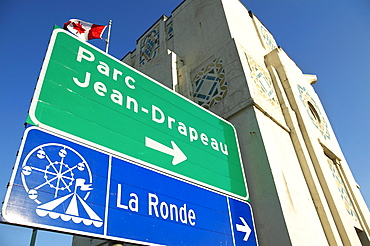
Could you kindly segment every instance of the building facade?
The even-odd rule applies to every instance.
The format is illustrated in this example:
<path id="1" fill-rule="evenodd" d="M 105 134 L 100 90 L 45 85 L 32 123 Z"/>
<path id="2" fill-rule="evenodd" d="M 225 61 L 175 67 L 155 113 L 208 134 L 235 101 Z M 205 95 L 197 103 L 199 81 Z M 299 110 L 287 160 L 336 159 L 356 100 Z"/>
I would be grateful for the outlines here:
<path id="1" fill-rule="evenodd" d="M 273 36 L 258 18 L 237 0 L 186 0 L 175 9 L 170 17 L 163 16 L 155 23 L 137 40 L 136 49 L 125 56 L 122 61 L 151 77 L 207 109 L 229 121 L 234 125 L 237 131 L 257 234 L 259 245 L 303 246 L 322 245 L 370 245 L 370 214 L 339 145 L 321 102 L 312 85 L 316 83 L 316 75 L 306 75 L 276 42 Z M 97 245 L 103 241 L 75 237 L 73 245 Z"/>

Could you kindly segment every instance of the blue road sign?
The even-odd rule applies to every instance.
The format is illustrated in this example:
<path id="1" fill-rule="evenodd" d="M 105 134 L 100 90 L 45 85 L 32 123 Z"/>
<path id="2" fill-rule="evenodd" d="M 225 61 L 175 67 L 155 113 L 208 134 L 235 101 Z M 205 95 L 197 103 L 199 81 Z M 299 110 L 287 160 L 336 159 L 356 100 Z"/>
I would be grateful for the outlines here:
<path id="1" fill-rule="evenodd" d="M 138 163 L 118 158 L 112 155 L 60 137 L 30 126 L 25 133 L 2 210 L 2 216 L 10 223 L 82 235 L 148 245 L 233 245 L 242 246 L 257 245 L 256 235 L 249 203 L 232 198 L 145 168 Z"/>

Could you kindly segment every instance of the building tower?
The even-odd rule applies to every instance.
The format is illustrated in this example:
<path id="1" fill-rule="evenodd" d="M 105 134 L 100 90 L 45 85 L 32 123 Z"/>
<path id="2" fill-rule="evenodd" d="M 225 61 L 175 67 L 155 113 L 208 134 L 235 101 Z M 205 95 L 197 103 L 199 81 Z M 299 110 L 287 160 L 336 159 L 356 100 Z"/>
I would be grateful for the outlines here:
<path id="1" fill-rule="evenodd" d="M 163 16 L 155 23 L 137 40 L 136 48 L 121 60 L 234 124 L 237 131 L 255 222 L 259 245 L 303 246 L 322 245 L 370 245 L 370 214 L 362 196 L 340 148 L 321 102 L 312 85 L 317 81 L 316 76 L 304 74 L 289 56 L 278 46 L 273 36 L 255 15 L 249 11 L 237 0 L 186 0 L 175 9 L 170 17 Z"/>

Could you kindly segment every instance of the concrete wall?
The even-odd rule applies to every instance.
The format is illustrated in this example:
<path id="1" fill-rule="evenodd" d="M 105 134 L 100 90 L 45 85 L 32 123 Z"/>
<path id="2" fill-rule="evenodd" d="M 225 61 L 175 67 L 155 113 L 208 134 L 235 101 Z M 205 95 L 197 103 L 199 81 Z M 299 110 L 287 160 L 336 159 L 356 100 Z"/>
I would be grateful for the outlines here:
<path id="1" fill-rule="evenodd" d="M 269 66 L 270 71 L 275 74 L 274 78 L 275 82 L 281 84 L 281 94 L 285 94 L 285 100 L 289 108 L 285 116 L 291 118 L 297 123 L 291 122 L 291 128 L 298 134 L 291 137 L 296 146 L 304 147 L 304 151 L 298 153 L 303 171 L 318 213 L 325 232 L 330 242 L 335 245 L 369 245 L 368 239 L 369 231 L 369 215 L 367 207 L 360 193 L 357 185 L 347 164 L 319 98 L 311 84 L 315 83 L 316 79 L 311 76 L 304 75 L 302 72 L 286 54 L 283 50 L 277 49 L 266 56 L 266 62 Z M 367 237 L 360 242 L 359 237 L 363 236 Z"/>

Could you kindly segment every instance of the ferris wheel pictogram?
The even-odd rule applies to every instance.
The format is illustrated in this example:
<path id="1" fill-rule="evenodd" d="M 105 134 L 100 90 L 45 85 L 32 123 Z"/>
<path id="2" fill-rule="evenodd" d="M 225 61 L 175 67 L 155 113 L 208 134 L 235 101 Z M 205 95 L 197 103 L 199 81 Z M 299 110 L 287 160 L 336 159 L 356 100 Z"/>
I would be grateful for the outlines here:
<path id="1" fill-rule="evenodd" d="M 48 185 L 53 190 L 54 198 L 58 197 L 63 192 L 73 192 L 73 186 L 77 178 L 84 178 L 88 183 L 92 184 L 92 177 L 90 169 L 86 161 L 78 152 L 66 145 L 55 143 L 49 143 L 38 146 L 29 152 L 24 161 L 22 167 L 22 180 L 24 188 L 29 193 L 29 198 L 40 204 L 41 202 L 39 198 L 38 190 Z M 39 180 L 39 184 L 36 184 L 28 182 L 28 178 L 32 176 L 32 180 L 34 180 L 36 176 L 43 176 L 35 179 Z M 85 194 L 87 199 L 89 192 Z"/>
<path id="2" fill-rule="evenodd" d="M 36 213 L 42 217 L 48 215 L 53 219 L 60 218 L 65 221 L 71 220 L 75 223 L 82 222 L 87 225 L 93 224 L 97 227 L 102 226 L 102 221 L 98 215 L 90 208 L 86 201 L 92 190 L 92 174 L 89 165 L 82 155 L 72 148 L 66 145 L 58 143 L 46 143 L 33 148 L 27 155 L 23 161 L 21 174 L 22 184 L 30 199 L 39 204 L 36 209 Z"/>

